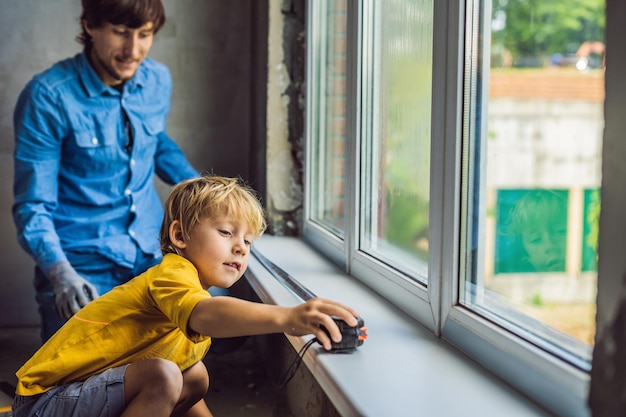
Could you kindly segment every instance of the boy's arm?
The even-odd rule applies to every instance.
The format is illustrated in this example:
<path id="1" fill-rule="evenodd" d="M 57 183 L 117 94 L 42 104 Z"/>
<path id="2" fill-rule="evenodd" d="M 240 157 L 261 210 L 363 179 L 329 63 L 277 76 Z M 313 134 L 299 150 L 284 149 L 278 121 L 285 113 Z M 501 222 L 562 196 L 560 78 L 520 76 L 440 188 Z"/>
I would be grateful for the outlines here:
<path id="1" fill-rule="evenodd" d="M 319 326 L 324 326 L 329 332 L 334 342 L 341 342 L 341 333 L 331 316 L 337 317 L 344 320 L 349 326 L 356 326 L 358 314 L 353 310 L 337 302 L 317 297 L 295 307 L 284 307 L 242 300 L 234 297 L 213 297 L 199 302 L 192 312 L 189 321 L 190 328 L 197 333 L 220 338 L 275 333 L 285 333 L 295 336 L 313 334 L 327 350 L 331 350 L 331 341 L 326 333 Z"/>

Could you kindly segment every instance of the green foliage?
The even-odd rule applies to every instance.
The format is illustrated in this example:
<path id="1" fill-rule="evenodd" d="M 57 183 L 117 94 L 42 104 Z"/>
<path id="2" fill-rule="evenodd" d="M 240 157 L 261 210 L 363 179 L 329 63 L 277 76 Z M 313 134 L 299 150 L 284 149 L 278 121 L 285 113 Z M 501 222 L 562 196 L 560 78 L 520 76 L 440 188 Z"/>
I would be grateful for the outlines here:
<path id="1" fill-rule="evenodd" d="M 584 41 L 604 41 L 605 13 L 605 0 L 494 0 L 493 7 L 493 20 L 501 20 L 504 15 L 505 24 L 503 29 L 492 31 L 492 44 L 495 51 L 505 48 L 510 52 L 513 58 L 514 65 L 525 59 L 534 58 L 534 62 L 539 63 L 552 54 L 573 54 Z"/>
<path id="2" fill-rule="evenodd" d="M 421 240 L 425 241 L 428 237 L 428 202 L 421 199 L 416 195 L 412 195 L 404 193 L 398 194 L 387 192 L 386 200 L 385 231 L 387 241 L 402 249 L 422 257 L 426 257 L 427 253 L 421 245 L 420 247 Z"/>
<path id="3" fill-rule="evenodd" d="M 597 251 L 599 232 L 599 220 L 601 208 L 600 188 L 585 190 L 585 202 L 583 230 L 582 264 L 581 267 L 582 271 L 597 271 Z"/>
<path id="4" fill-rule="evenodd" d="M 541 295 L 537 293 L 532 296 L 531 303 L 534 306 L 540 307 L 544 305 L 544 302 Z"/>
<path id="5" fill-rule="evenodd" d="M 590 232 L 586 238 L 586 244 L 591 247 L 595 251 L 597 251 L 598 236 L 599 232 L 600 202 L 600 189 L 596 189 L 591 192 L 590 196 L 590 200 L 589 209 L 587 215 L 587 222 L 591 225 Z"/>
<path id="6" fill-rule="evenodd" d="M 380 173 L 379 192 L 384 194 L 384 203 L 379 207 L 385 241 L 424 258 L 427 253 L 429 193 L 430 189 L 430 145 L 432 66 L 432 18 L 432 4 L 427 1 L 421 3 L 390 0 L 386 2 L 382 14 L 383 28 L 378 59 L 380 63 L 374 76 L 378 78 L 380 85 L 377 121 L 378 148 L 375 152 L 380 157 L 375 168 Z"/>
<path id="7" fill-rule="evenodd" d="M 391 55 L 387 62 L 389 74 L 387 88 L 387 115 L 384 119 L 382 131 L 385 157 L 383 161 L 384 165 L 385 213 L 385 239 L 397 247 L 418 255 L 426 256 L 417 246 L 418 240 L 427 238 L 428 230 L 428 208 L 429 182 L 424 180 L 430 178 L 430 91 L 431 69 L 425 65 L 426 61 L 415 59 L 412 55 Z"/>

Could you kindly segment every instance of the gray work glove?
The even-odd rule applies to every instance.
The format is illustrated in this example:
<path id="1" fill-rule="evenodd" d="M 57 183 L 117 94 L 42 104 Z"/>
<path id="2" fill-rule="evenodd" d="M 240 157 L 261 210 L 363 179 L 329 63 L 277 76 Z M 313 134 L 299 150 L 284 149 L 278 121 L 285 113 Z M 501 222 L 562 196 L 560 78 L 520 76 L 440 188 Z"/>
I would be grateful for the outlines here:
<path id="1" fill-rule="evenodd" d="M 96 288 L 77 273 L 68 261 L 62 261 L 53 265 L 47 272 L 47 276 L 52 284 L 55 297 L 55 303 L 59 314 L 63 319 L 67 320 L 75 313 L 90 302 L 98 297 Z"/>

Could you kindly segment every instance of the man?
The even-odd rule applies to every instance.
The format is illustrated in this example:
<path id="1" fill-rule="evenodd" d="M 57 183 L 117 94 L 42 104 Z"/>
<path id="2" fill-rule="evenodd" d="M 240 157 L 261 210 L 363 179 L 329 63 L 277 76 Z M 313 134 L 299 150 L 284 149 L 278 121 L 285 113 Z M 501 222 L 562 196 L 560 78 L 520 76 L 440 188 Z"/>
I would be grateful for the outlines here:
<path id="1" fill-rule="evenodd" d="M 84 46 L 83 52 L 57 63 L 31 80 L 21 93 L 14 112 L 15 146 L 14 198 L 13 215 L 20 244 L 36 261 L 34 286 L 42 322 L 42 341 L 47 340 L 67 319 L 92 300 L 160 261 L 158 234 L 163 211 L 154 183 L 155 172 L 165 183 L 173 184 L 199 175 L 185 157 L 182 151 L 166 134 L 166 120 L 169 109 L 172 84 L 170 73 L 165 66 L 147 57 L 155 35 L 166 20 L 162 0 L 82 0 L 81 33 L 77 38 Z"/>

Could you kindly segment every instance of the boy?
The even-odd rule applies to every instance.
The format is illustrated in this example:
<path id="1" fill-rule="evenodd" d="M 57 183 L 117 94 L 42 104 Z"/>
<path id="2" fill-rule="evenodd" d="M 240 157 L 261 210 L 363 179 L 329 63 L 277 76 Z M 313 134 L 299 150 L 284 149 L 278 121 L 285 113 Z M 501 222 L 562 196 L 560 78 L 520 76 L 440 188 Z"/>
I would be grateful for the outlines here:
<path id="1" fill-rule="evenodd" d="M 146 416 L 154 417 L 167 416 L 208 417 L 212 415 L 204 401 L 209 381 L 207 371 L 202 361 L 211 344 L 211 336 L 226 337 L 284 332 L 293 335 L 314 334 L 327 350 L 332 342 L 320 326 L 325 326 L 334 341 L 341 341 L 341 334 L 330 316 L 337 316 L 353 326 L 357 324 L 356 312 L 336 302 L 318 298 L 290 308 L 251 302 L 229 297 L 211 297 L 206 290 L 211 286 L 230 287 L 242 276 L 247 267 L 252 241 L 263 233 L 266 226 L 261 205 L 250 188 L 234 179 L 212 176 L 184 181 L 175 187 L 167 200 L 160 235 L 160 243 L 164 257 L 160 264 L 95 300 L 78 312 L 17 372 L 18 382 L 13 408 L 13 417 Z"/>

